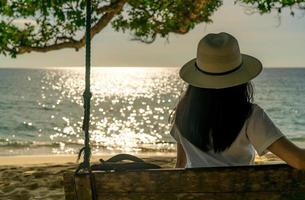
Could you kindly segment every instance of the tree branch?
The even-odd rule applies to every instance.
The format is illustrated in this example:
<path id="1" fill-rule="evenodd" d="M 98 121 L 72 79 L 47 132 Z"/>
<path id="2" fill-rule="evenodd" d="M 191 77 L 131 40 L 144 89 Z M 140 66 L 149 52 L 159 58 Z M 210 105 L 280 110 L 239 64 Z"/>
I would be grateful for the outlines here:
<path id="1" fill-rule="evenodd" d="M 38 52 L 47 52 L 55 50 L 59 50 L 65 48 L 72 48 L 76 50 L 77 51 L 81 48 L 85 46 L 85 42 L 86 40 L 85 33 L 82 38 L 78 40 L 75 40 L 71 38 L 65 38 L 65 41 L 60 43 L 55 42 L 55 43 L 50 45 L 44 46 L 21 46 L 17 48 L 17 54 L 20 54 L 29 53 L 33 51 Z M 124 6 L 128 0 L 120 0 L 110 5 L 106 6 L 100 8 L 98 13 L 105 13 L 98 21 L 91 29 L 91 39 L 102 30 L 106 27 L 113 18 L 115 16 L 121 12 Z M 58 38 L 56 38 L 55 41 L 61 40 L 64 38 L 62 37 Z M 107 12 L 104 10 L 111 7 L 111 8 L 112 9 L 107 9 Z"/>
<path id="2" fill-rule="evenodd" d="M 201 21 L 200 18 L 202 18 L 202 14 L 201 13 L 202 11 L 209 3 L 215 1 L 213 0 L 193 0 L 194 7 L 195 9 L 188 13 L 187 14 L 180 22 L 179 28 L 175 30 L 170 31 L 177 34 L 184 34 L 188 33 L 189 29 L 189 25 L 190 25 L 192 21 Z M 158 30 L 155 31 L 158 33 Z"/>
<path id="3" fill-rule="evenodd" d="M 111 5 L 108 5 L 98 8 L 96 12 L 98 13 L 96 14 L 99 14 L 111 12 L 115 10 L 119 7 L 123 7 L 128 0 L 119 0 L 115 2 L 110 4 Z"/>

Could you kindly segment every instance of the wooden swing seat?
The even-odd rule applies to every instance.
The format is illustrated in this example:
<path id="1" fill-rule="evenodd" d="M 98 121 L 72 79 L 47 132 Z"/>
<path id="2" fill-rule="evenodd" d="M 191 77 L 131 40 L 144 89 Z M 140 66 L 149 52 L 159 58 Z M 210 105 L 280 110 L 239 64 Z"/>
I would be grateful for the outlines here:
<path id="1" fill-rule="evenodd" d="M 94 171 L 90 174 L 94 184 L 91 184 L 89 174 L 74 175 L 74 172 L 68 172 L 64 174 L 64 183 L 66 200 L 91 200 L 93 195 L 91 185 L 93 185 L 95 196 L 97 200 L 186 200 L 275 200 L 305 200 L 305 171 L 293 169 L 287 165 L 281 164 L 276 165 L 262 165 L 234 167 L 200 168 L 188 169 L 164 169 L 142 170 L 112 172 Z"/>

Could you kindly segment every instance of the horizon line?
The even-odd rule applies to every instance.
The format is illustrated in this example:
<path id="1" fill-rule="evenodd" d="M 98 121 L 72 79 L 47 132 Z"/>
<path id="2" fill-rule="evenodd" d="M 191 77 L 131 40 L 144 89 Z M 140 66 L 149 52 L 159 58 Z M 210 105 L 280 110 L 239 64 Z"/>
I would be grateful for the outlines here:
<path id="1" fill-rule="evenodd" d="M 0 69 L 54 69 L 71 68 L 85 68 L 85 65 L 81 66 L 81 65 L 77 66 L 58 66 L 34 67 L 24 67 L 20 66 L 12 67 L 0 67 Z M 112 66 L 108 65 L 106 66 L 99 65 L 101 66 L 96 65 L 92 65 L 91 68 L 179 68 L 182 66 L 127 66 L 129 65 L 123 66 Z M 299 68 L 305 68 L 305 66 L 266 66 L 262 68 L 264 69 L 265 68 L 292 68 L 290 69 Z"/>

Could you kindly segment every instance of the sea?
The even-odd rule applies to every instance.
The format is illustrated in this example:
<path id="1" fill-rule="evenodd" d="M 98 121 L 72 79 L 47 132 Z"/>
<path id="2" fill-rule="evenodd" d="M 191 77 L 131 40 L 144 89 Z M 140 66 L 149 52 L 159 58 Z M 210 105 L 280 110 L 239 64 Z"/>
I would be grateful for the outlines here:
<path id="1" fill-rule="evenodd" d="M 176 144 L 169 134 L 171 126 L 170 121 L 170 116 L 186 85 L 178 76 L 179 68 L 127 67 L 96 67 L 91 70 L 91 89 L 92 93 L 90 123 L 90 141 L 93 153 L 118 153 L 123 152 L 128 153 L 151 152 L 160 153 L 173 152 Z M 83 145 L 84 137 L 82 130 L 83 110 L 84 68 L 49 68 L 47 69 L 0 69 L 0 156 L 51 154 L 76 154 Z M 255 102 L 263 108 L 278 127 L 288 138 L 298 145 L 305 147 L 305 68 L 267 68 L 254 80 Z"/>

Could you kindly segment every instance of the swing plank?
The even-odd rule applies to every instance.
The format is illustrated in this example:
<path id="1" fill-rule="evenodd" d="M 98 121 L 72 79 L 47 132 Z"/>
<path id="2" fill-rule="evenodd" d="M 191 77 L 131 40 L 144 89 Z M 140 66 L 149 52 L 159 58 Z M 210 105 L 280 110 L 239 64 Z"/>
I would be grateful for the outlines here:
<path id="1" fill-rule="evenodd" d="M 286 165 L 262 165 L 260 166 L 226 167 L 214 168 L 178 169 L 142 170 L 137 171 L 113 172 L 93 172 L 92 176 L 94 176 L 97 199 L 122 200 L 136 199 L 141 200 L 158 200 L 163 199 L 174 200 L 183 199 L 192 200 L 207 199 L 214 200 L 257 199 L 280 200 L 288 199 L 295 200 L 305 200 L 305 171 L 294 169 Z M 89 175 L 85 175 L 74 177 L 73 172 L 64 174 L 64 181 L 66 200 L 90 200 L 92 197 Z"/>

